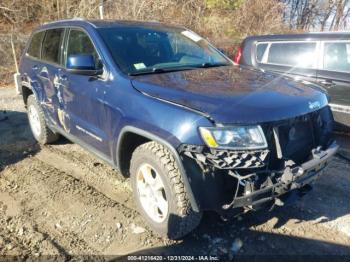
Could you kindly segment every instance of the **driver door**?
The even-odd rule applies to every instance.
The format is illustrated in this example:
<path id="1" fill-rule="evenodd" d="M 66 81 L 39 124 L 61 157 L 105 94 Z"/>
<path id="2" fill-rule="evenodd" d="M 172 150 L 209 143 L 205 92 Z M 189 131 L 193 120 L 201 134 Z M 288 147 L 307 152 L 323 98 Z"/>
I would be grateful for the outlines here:
<path id="1" fill-rule="evenodd" d="M 101 153 L 105 156 L 109 156 L 108 141 L 106 133 L 106 115 L 104 103 L 104 95 L 106 90 L 105 81 L 100 77 L 94 77 L 72 73 L 69 72 L 64 68 L 59 71 L 60 90 L 59 97 L 60 107 L 58 111 L 59 119 L 65 131 L 73 136 L 88 146 L 92 147 Z M 68 57 L 72 55 L 89 54 L 93 55 L 96 68 L 103 67 L 100 57 L 92 41 L 87 32 L 79 28 L 71 28 L 67 34 L 65 49 L 65 66 Z"/>

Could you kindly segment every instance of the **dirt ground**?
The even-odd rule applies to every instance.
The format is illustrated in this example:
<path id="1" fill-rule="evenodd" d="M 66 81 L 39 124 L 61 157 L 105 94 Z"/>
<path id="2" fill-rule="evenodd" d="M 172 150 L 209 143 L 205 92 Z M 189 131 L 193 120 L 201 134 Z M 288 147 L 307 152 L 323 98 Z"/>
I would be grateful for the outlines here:
<path id="1" fill-rule="evenodd" d="M 160 237 L 150 231 L 136 210 L 131 195 L 129 182 L 114 170 L 77 145 L 63 138 L 53 145 L 40 147 L 35 142 L 31 134 L 21 98 L 15 95 L 14 89 L 0 89 L 0 256 L 18 256 L 22 258 L 42 257 L 46 255 L 60 255 L 53 257 L 65 260 L 75 259 L 77 255 L 96 256 L 95 259 L 107 260 L 127 254 L 199 255 L 216 256 L 221 260 L 227 261 L 233 257 L 241 258 L 245 255 L 266 255 L 270 257 L 276 255 L 307 255 L 314 259 L 316 255 L 345 255 L 341 258 L 350 258 L 350 207 L 349 203 L 350 183 L 350 162 L 337 156 L 326 172 L 316 183 L 313 190 L 300 201 L 290 206 L 281 207 L 269 212 L 265 210 L 242 215 L 231 221 L 224 222 L 214 213 L 205 213 L 201 224 L 195 231 L 182 240 L 172 241 Z M 350 137 L 338 137 L 345 150 L 350 150 Z"/>

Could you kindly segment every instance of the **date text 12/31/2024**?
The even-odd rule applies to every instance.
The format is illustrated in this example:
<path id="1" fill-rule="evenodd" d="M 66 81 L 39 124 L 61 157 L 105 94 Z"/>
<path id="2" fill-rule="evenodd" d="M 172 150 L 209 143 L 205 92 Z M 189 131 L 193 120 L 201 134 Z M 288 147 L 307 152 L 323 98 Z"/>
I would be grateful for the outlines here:
<path id="1" fill-rule="evenodd" d="M 129 256 L 127 257 L 128 261 L 217 261 L 220 259 L 216 256 L 210 256 L 205 255 L 193 256 L 170 255 L 165 256 L 159 255 L 154 255 L 156 256 L 150 255 L 142 255 L 138 256 Z"/>

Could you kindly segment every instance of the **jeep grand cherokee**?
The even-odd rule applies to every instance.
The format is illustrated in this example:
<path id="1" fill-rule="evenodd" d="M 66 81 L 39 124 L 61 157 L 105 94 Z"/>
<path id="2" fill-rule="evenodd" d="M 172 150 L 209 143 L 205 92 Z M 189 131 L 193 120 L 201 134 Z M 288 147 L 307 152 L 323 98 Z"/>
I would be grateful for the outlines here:
<path id="1" fill-rule="evenodd" d="M 54 142 L 61 134 L 89 150 L 118 170 L 131 181 L 134 197 L 140 212 L 153 230 L 170 238 L 180 238 L 195 228 L 199 224 L 203 210 L 214 210 L 226 216 L 260 208 L 280 205 L 292 194 L 305 192 L 309 186 L 323 171 L 338 148 L 331 136 L 333 119 L 326 96 L 313 85 L 293 81 L 289 78 L 238 67 L 205 39 L 186 28 L 150 22 L 65 20 L 46 24 L 34 30 L 20 62 L 21 89 L 32 132 L 36 140 L 42 144 Z"/>

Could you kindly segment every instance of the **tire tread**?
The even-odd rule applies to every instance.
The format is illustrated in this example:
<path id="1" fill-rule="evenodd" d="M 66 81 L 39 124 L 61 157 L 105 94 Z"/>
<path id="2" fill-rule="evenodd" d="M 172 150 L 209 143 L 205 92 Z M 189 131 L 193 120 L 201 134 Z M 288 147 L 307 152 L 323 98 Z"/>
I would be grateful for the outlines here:
<path id="1" fill-rule="evenodd" d="M 169 229 L 168 233 L 168 237 L 174 239 L 180 238 L 192 231 L 199 223 L 202 217 L 202 213 L 193 211 L 188 195 L 185 189 L 183 179 L 180 171 L 178 167 L 175 159 L 170 151 L 164 146 L 154 141 L 152 141 L 141 145 L 134 151 L 133 155 L 141 154 L 150 152 L 154 155 L 159 159 L 162 166 L 168 175 L 171 186 L 175 192 L 175 196 L 177 211 L 177 215 L 181 218 L 180 223 L 176 230 Z"/>

